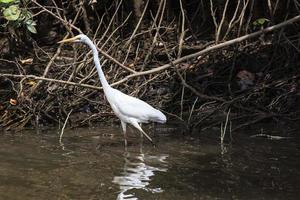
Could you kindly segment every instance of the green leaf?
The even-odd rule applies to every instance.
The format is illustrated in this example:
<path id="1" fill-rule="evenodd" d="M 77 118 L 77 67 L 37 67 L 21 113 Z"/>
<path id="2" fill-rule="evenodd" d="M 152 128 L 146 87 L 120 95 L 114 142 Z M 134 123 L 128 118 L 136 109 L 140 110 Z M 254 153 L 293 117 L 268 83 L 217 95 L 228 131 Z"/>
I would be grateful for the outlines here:
<path id="1" fill-rule="evenodd" d="M 14 5 L 12 5 L 10 6 L 3 11 L 3 14 L 5 18 L 9 21 L 14 21 L 18 19 L 20 15 L 21 12 L 18 6 Z"/>
<path id="2" fill-rule="evenodd" d="M 20 21 L 25 20 L 25 17 L 24 12 L 21 12 L 21 13 L 18 19 Z"/>
<path id="3" fill-rule="evenodd" d="M 261 25 L 263 25 L 267 20 L 265 18 L 261 18 L 257 20 L 257 23 Z"/>
<path id="4" fill-rule="evenodd" d="M 16 1 L 14 0 L 0 0 L 0 3 L 7 3 L 5 4 L 10 3 Z"/>
<path id="5" fill-rule="evenodd" d="M 25 18 L 27 19 L 31 19 L 33 17 L 31 12 L 30 12 L 26 10 L 25 9 L 24 14 Z"/>
<path id="6" fill-rule="evenodd" d="M 32 33 L 36 34 L 37 32 L 37 31 L 34 25 L 30 24 L 28 26 L 27 24 L 27 29 Z"/>
<path id="7" fill-rule="evenodd" d="M 265 24 L 266 22 L 271 21 L 265 18 L 260 18 L 256 20 L 253 22 L 254 27 L 255 26 L 261 26 Z"/>
<path id="8" fill-rule="evenodd" d="M 36 22 L 30 19 L 28 21 L 27 19 L 25 23 L 27 24 L 25 25 L 31 25 L 36 26 L 37 25 Z"/>

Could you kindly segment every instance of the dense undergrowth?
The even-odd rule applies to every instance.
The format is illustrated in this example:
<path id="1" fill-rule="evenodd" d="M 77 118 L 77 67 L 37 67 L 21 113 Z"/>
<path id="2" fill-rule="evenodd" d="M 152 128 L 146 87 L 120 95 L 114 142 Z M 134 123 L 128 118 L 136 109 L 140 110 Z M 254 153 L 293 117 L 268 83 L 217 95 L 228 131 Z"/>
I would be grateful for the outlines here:
<path id="1" fill-rule="evenodd" d="M 2 11 L 0 18 L 1 27 L 0 38 L 0 127 L 7 130 L 14 129 L 20 130 L 26 126 L 43 126 L 56 125 L 64 122 L 70 112 L 69 122 L 73 126 L 83 126 L 98 122 L 104 122 L 115 118 L 103 95 L 89 49 L 81 45 L 64 46 L 56 43 L 61 39 L 83 32 L 93 39 L 98 46 L 104 71 L 109 82 L 125 93 L 138 97 L 159 108 L 167 114 L 169 120 L 179 121 L 186 129 L 203 129 L 224 124 L 227 115 L 232 125 L 232 131 L 260 122 L 291 123 L 299 122 L 300 110 L 299 105 L 300 69 L 299 54 L 300 44 L 298 15 L 300 7 L 295 0 L 287 1 L 260 1 L 250 0 L 204 1 L 200 0 L 188 1 L 180 0 L 144 1 L 140 0 L 126 1 L 83 1 L 79 0 L 65 1 L 44 0 L 36 1 L 13 1 L 5 2 L 0 0 Z M 13 5 L 17 7 L 18 11 L 3 11 Z M 230 43 L 237 38 L 248 35 L 250 37 Z M 261 31 L 275 25 L 274 29 L 267 32 Z M 294 18 L 293 22 L 284 24 L 286 21 Z M 278 23 L 283 23 L 279 29 L 275 27 Z M 9 16 L 17 13 L 19 17 Z M 256 36 L 250 34 L 260 31 Z"/>

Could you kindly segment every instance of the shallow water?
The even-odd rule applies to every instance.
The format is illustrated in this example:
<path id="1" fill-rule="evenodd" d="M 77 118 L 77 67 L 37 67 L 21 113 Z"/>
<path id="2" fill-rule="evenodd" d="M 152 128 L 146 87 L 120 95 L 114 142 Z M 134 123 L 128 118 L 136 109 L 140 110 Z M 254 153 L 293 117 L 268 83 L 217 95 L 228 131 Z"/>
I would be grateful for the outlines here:
<path id="1" fill-rule="evenodd" d="M 58 130 L 36 131 L 26 131 L 16 134 L 2 134 L 0 141 L 0 199 L 118 199 L 161 199 L 166 200 L 181 199 L 186 200 L 197 199 L 298 199 L 300 192 L 300 150 L 294 139 L 284 140 L 270 140 L 245 136 L 240 138 L 234 137 L 234 142 L 229 145 L 221 146 L 211 133 L 203 134 L 200 139 L 176 137 L 158 135 L 158 147 L 153 147 L 145 141 L 141 143 L 134 133 L 130 133 L 128 149 L 124 148 L 123 139 L 119 128 L 105 127 L 107 128 L 90 128 L 64 131 L 63 144 L 58 144 Z"/>

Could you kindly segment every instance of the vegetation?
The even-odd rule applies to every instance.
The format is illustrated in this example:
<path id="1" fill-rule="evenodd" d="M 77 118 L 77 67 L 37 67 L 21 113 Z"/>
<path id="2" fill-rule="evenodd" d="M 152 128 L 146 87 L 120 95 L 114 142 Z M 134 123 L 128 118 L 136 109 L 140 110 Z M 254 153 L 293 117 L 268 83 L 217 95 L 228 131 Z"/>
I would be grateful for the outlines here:
<path id="1" fill-rule="evenodd" d="M 23 2 L 15 0 L 0 0 L 0 3 L 2 10 L 1 9 L 3 17 L 8 21 L 2 25 L 3 27 L 12 26 L 13 29 L 19 28 L 24 25 L 27 29 L 29 31 L 32 33 L 37 33 L 37 32 L 35 27 L 37 22 L 33 21 L 33 16 L 32 14 L 26 7 L 30 1 L 23 1 Z"/>
<path id="2" fill-rule="evenodd" d="M 93 39 L 98 46 L 104 71 L 109 82 L 124 92 L 140 98 L 161 109 L 168 115 L 169 121 L 176 120 L 189 130 L 205 129 L 230 122 L 233 131 L 259 122 L 266 121 L 295 124 L 299 119 L 300 114 L 299 95 L 300 80 L 299 55 L 300 39 L 299 35 L 300 7 L 296 0 L 284 1 L 228 0 L 224 1 L 214 0 L 173 1 L 169 0 L 154 1 L 140 0 L 89 1 L 77 0 L 66 1 L 48 0 L 19 1 L 15 0 L 0 0 L 1 11 L 0 18 L 0 127 L 7 130 L 14 129 L 19 130 L 26 126 L 46 126 L 64 123 L 69 113 L 72 112 L 68 120 L 73 127 L 86 125 L 115 118 L 104 97 L 90 53 L 84 46 L 65 46 L 57 44 L 60 39 L 83 32 Z"/>

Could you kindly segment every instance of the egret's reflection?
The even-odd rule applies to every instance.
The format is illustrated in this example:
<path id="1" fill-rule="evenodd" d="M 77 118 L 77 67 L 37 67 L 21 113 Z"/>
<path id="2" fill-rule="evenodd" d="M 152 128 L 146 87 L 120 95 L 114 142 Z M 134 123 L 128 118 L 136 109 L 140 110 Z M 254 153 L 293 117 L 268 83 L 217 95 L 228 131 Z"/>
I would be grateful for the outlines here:
<path id="1" fill-rule="evenodd" d="M 142 189 L 154 193 L 164 192 L 162 188 L 149 188 L 148 186 L 151 180 L 157 171 L 163 172 L 167 172 L 167 164 L 166 160 L 168 155 L 164 154 L 158 155 L 153 155 L 143 154 L 141 146 L 140 153 L 132 153 L 128 151 L 125 151 L 124 156 L 125 161 L 123 170 L 119 176 L 115 176 L 112 182 L 120 186 L 120 191 L 117 198 L 119 200 L 124 200 L 122 199 L 131 200 L 135 200 L 139 199 L 134 195 L 135 194 L 130 192 L 130 190 L 135 189 Z"/>

